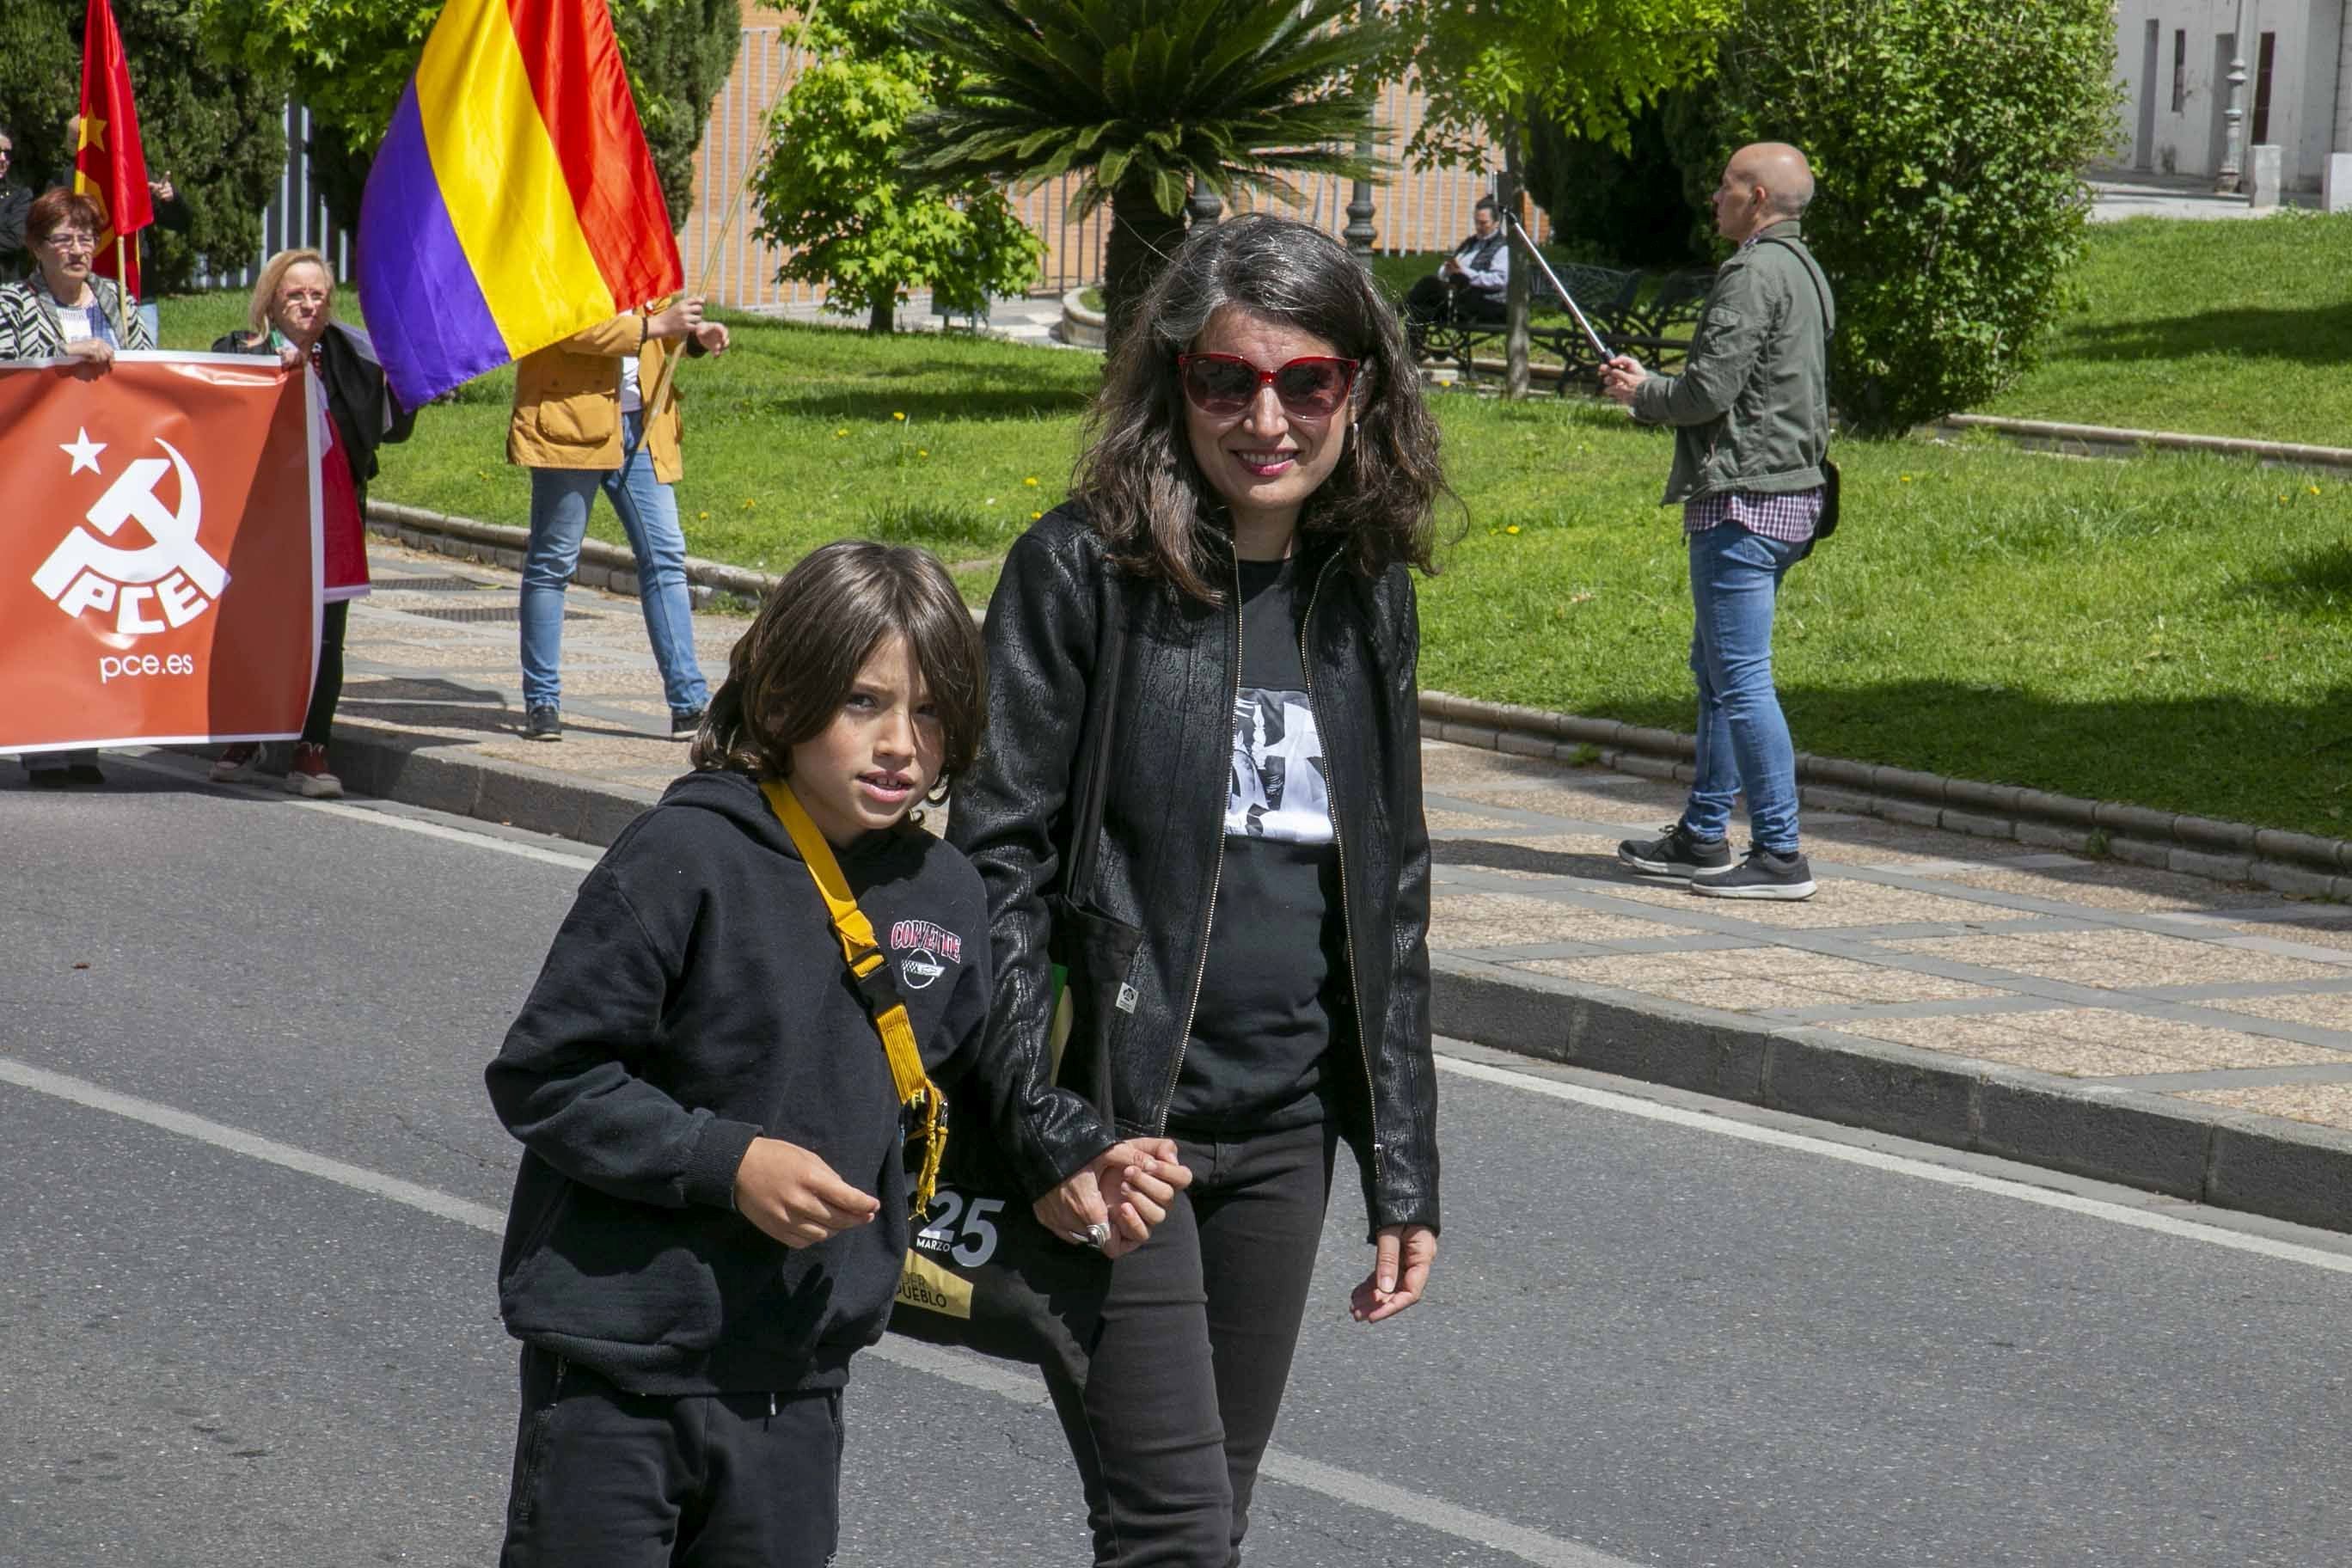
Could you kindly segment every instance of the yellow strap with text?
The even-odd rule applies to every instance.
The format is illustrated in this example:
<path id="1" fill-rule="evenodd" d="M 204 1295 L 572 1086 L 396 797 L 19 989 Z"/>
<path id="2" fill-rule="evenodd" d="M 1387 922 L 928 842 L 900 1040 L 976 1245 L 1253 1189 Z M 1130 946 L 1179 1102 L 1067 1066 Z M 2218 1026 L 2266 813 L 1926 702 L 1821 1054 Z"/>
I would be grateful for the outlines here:
<path id="1" fill-rule="evenodd" d="M 879 973 L 882 985 L 887 987 L 887 958 L 876 940 L 871 924 L 857 905 L 827 841 L 785 782 L 767 779 L 761 785 L 764 796 L 799 850 L 826 905 L 848 967 L 868 1000 L 871 1017 L 882 1040 L 899 1101 L 917 1115 L 926 1145 L 913 1194 L 913 1215 L 919 1222 L 931 1205 L 947 1135 L 945 1097 L 926 1073 L 905 1005 L 891 990 L 888 1005 L 877 1007 L 866 984 Z"/>

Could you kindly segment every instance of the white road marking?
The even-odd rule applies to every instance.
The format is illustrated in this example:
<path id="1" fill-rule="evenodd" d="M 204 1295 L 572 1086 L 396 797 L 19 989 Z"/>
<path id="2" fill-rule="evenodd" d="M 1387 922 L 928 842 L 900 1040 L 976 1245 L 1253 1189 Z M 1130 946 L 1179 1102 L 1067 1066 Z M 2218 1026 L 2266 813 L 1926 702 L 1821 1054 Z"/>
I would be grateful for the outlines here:
<path id="1" fill-rule="evenodd" d="M 226 1151 L 308 1174 L 498 1237 L 504 1235 L 505 1215 L 487 1206 L 78 1079 L 0 1056 L 0 1080 L 189 1138 Z M 1269 1479 L 1519 1558 L 1540 1568 L 1641 1568 L 1640 1564 L 1360 1474 L 1269 1447 L 1261 1471 Z M 898 1365 L 1030 1406 L 1047 1402 L 1042 1384 L 1034 1373 L 915 1342 L 889 1338 L 872 1352 Z"/>
<path id="2" fill-rule="evenodd" d="M 2151 1232 L 2351 1275 L 2352 1257 L 2275 1238 L 2223 1229 L 2104 1200 L 1743 1121 L 1624 1094 L 1558 1080 L 1442 1054 L 1436 1058 L 1439 1068 L 1462 1076 L 1575 1103 L 2060 1210 Z"/>

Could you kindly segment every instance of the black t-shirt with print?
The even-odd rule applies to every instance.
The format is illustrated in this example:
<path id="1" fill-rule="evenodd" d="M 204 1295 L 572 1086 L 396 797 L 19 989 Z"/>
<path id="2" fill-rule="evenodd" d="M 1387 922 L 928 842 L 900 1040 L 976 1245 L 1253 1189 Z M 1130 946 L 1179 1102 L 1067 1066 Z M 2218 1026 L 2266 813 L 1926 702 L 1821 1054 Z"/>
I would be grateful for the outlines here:
<path id="1" fill-rule="evenodd" d="M 1300 590 L 1295 561 L 1241 563 L 1242 658 L 1222 868 L 1199 1003 L 1171 1109 L 1170 1126 L 1196 1133 L 1235 1133 L 1307 1124 L 1322 1118 L 1323 1058 L 1332 1038 L 1331 1003 L 1345 985 L 1337 850 L 1332 833 L 1323 749 L 1307 692 L 1299 641 Z"/>

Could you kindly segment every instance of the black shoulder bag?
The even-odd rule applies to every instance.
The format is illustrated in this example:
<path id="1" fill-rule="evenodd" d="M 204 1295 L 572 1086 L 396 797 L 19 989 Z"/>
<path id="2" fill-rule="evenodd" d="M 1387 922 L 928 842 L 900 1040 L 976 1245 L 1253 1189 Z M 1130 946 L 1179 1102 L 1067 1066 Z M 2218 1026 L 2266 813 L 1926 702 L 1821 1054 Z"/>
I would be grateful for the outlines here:
<path id="1" fill-rule="evenodd" d="M 1840 518 L 1840 473 L 1834 462 L 1828 458 L 1825 451 L 1820 466 L 1823 478 L 1822 507 L 1813 535 L 1815 541 L 1826 540 L 1835 532 Z M 1768 242 L 1785 247 L 1800 259 L 1815 289 L 1822 310 L 1825 340 L 1834 334 L 1826 280 L 1818 264 L 1806 248 L 1788 239 L 1775 237 Z"/>
<path id="2" fill-rule="evenodd" d="M 957 1123 L 940 1186 L 907 1256 L 890 1329 L 908 1337 L 1032 1364 L 1057 1363 L 1082 1376 L 1110 1268 L 1099 1252 L 1048 1232 L 982 1129 L 967 1120 Z M 1078 772 L 1068 798 L 1070 830 L 1057 889 L 1047 898 L 1055 989 L 1052 1072 L 1056 1085 L 1086 1097 L 1108 1123 L 1112 1119 L 1108 1042 L 1114 1015 L 1133 1010 L 1133 993 L 1125 977 L 1140 942 L 1140 930 L 1093 908 L 1091 895 L 1103 818 L 1126 639 L 1119 584 L 1108 579 Z"/>

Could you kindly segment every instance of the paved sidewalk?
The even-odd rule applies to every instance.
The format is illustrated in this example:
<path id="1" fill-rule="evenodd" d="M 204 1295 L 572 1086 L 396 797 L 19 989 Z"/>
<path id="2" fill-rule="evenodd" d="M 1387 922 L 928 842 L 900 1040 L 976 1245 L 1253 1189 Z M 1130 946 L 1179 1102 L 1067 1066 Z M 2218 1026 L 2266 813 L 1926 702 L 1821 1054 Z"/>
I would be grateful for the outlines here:
<path id="1" fill-rule="evenodd" d="M 2212 1160 L 2210 1125 L 2305 1136 L 2268 1119 L 2352 1131 L 2352 907 L 1865 817 L 1812 812 L 1804 825 L 1821 894 L 1801 905 L 1713 900 L 1628 876 L 1612 858 L 1618 838 L 1655 830 L 1679 809 L 1678 784 L 1433 741 L 1425 747 L 1428 819 L 1437 860 L 1431 942 L 1440 968 L 1439 1026 L 1466 1037 L 1796 1108 L 1791 1050 L 1853 1074 L 1895 1066 L 1889 1109 L 1851 1119 L 1991 1149 L 1983 1087 L 2062 1089 L 2070 1116 L 2106 1105 L 2139 1108 L 2128 1139 L 2187 1138 L 2175 1161 Z M 356 785 L 398 778 L 355 751 L 483 767 L 454 808 L 603 841 L 685 767 L 686 747 L 667 738 L 667 714 L 635 601 L 574 586 L 565 632 L 565 741 L 551 745 L 522 739 L 512 574 L 381 545 L 373 551 L 377 593 L 354 605 L 339 742 Z M 2271 1211 L 2352 1227 L 2352 1137 L 2315 1132 L 2347 1162 L 2321 1190 Z M 2043 1162 L 2209 1197 L 2210 1173 L 2132 1174 L 2140 1157 L 2059 1149 Z M 702 614 L 696 639 L 714 687 L 743 620 Z M 1977 1085 L 1944 1111 L 1916 1108 L 1954 1083 Z"/>

